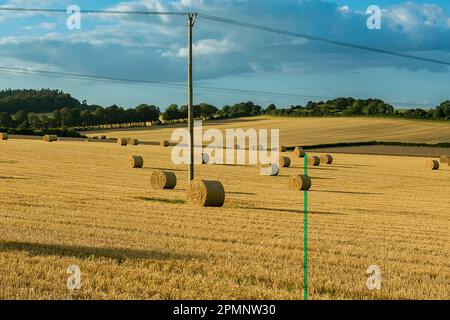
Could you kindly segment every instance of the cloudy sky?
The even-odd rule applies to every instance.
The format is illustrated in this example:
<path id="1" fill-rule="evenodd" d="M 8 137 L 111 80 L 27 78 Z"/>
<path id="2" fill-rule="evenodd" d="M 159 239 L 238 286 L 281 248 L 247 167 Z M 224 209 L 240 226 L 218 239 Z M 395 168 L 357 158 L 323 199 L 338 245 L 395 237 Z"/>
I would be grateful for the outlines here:
<path id="1" fill-rule="evenodd" d="M 194 29 L 194 74 L 195 84 L 202 86 L 276 92 L 293 93 L 299 97 L 221 93 L 195 90 L 195 102 L 209 102 L 220 106 L 246 100 L 252 100 L 264 106 L 271 103 L 282 106 L 307 103 L 308 96 L 323 97 L 352 96 L 361 98 L 376 97 L 386 100 L 399 107 L 436 104 L 450 98 L 450 67 L 336 46 L 219 23 L 199 18 Z M 186 22 L 184 16 L 140 16 L 87 14 L 82 16 L 81 30 L 68 30 L 66 24 L 67 14 L 20 13 L 0 12 L 0 88 L 57 88 L 69 92 L 78 99 L 102 105 L 117 104 L 124 107 L 131 107 L 141 103 L 154 103 L 163 109 L 170 103 L 186 104 L 186 91 L 174 88 L 145 86 L 33 75 L 3 73 L 1 67 L 11 67 L 151 81 L 181 83 L 186 83 Z M 55 8 L 64 9 L 73 4 L 77 5 L 83 10 L 119 10 L 199 12 L 326 38 L 431 58 L 450 62 L 450 0 L 411 1 L 389 0 L 144 0 L 137 1 L 75 0 L 7 0 L 0 2 L 1 7 Z M 377 5 L 382 9 L 381 30 L 368 30 L 366 23 L 368 16 L 366 10 L 369 5 Z"/>

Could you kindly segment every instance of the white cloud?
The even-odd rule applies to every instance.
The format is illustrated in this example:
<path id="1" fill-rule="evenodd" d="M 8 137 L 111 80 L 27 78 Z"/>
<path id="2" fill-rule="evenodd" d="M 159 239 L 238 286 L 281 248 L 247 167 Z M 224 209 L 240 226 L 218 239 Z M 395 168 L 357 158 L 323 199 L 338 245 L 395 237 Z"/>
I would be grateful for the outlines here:
<path id="1" fill-rule="evenodd" d="M 177 2 L 173 2 L 173 6 L 181 11 L 187 8 L 191 8 L 193 7 L 197 8 L 201 8 L 205 6 L 203 0 L 181 0 Z"/>
<path id="2" fill-rule="evenodd" d="M 193 53 L 197 56 L 204 56 L 221 55 L 234 52 L 237 52 L 237 46 L 228 40 L 226 39 L 221 40 L 211 39 L 203 39 L 193 44 Z M 162 53 L 162 56 L 168 57 L 175 56 L 181 58 L 187 57 L 188 53 L 188 47 L 183 47 L 174 52 L 175 51 L 167 51 Z"/>
<path id="3" fill-rule="evenodd" d="M 43 0 L 39 1 L 21 0 L 9 0 L 1 4 L 0 7 L 5 8 L 24 8 L 28 7 L 39 8 L 46 8 L 60 2 L 60 0 Z M 47 13 L 35 12 L 26 12 L 4 11 L 0 13 L 0 23 L 3 23 L 9 20 L 17 18 L 23 18 L 35 16 L 51 16 Z"/>
<path id="4" fill-rule="evenodd" d="M 37 29 L 46 30 L 52 30 L 56 28 L 56 23 L 47 22 L 43 22 L 37 25 L 31 26 L 27 26 L 23 29 L 28 30 L 39 30 Z"/>
<path id="5" fill-rule="evenodd" d="M 417 4 L 412 2 L 408 2 L 403 4 L 395 6 L 389 9 L 384 11 L 384 13 L 388 21 L 388 25 L 394 28 L 400 26 L 404 31 L 409 32 L 415 29 L 426 27 L 434 27 L 438 29 L 449 29 L 448 17 L 442 8 L 434 4 Z"/>
<path id="6" fill-rule="evenodd" d="M 344 13 L 350 12 L 350 7 L 347 5 L 345 5 L 341 7 L 340 6 L 339 10 Z"/>
<path id="7" fill-rule="evenodd" d="M 211 0 L 207 1 L 191 0 L 172 1 L 143 0 L 121 3 L 107 9 L 124 10 L 179 11 L 200 11 L 212 14 L 318 36 L 331 39 L 408 53 L 419 51 L 421 55 L 443 60 L 450 59 L 450 19 L 440 7 L 433 5 L 418 5 L 410 3 L 383 8 L 383 29 L 374 33 L 366 28 L 367 13 L 356 11 L 347 6 L 339 6 L 327 1 L 284 1 L 274 4 L 273 0 Z M 48 33 L 54 26 L 41 24 L 42 29 L 34 35 L 27 32 L 20 36 L 0 37 L 0 51 L 4 57 L 9 55 L 18 60 L 39 64 L 54 63 L 57 68 L 64 68 L 64 63 L 70 59 L 80 61 L 78 65 L 70 63 L 70 72 L 96 73 L 133 78 L 151 74 L 151 79 L 164 79 L 168 81 L 176 81 L 184 78 L 186 47 L 186 19 L 182 16 L 161 18 L 156 16 L 88 15 L 89 23 L 84 23 L 82 30 L 69 32 L 64 29 L 59 33 Z M 443 71 L 433 65 L 345 48 L 317 42 L 208 21 L 199 17 L 194 30 L 194 58 L 201 57 L 201 63 L 196 63 L 196 78 L 209 79 L 238 75 L 267 72 L 321 72 L 350 71 L 369 66 L 376 68 L 390 67 L 412 69 L 421 68 Z"/>

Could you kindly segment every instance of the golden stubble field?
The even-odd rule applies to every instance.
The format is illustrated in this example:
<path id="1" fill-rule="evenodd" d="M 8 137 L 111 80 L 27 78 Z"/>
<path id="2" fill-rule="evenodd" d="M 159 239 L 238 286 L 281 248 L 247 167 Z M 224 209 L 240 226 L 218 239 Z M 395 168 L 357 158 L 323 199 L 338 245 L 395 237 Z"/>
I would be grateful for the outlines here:
<path id="1" fill-rule="evenodd" d="M 187 175 L 186 167 L 170 164 L 170 148 L 143 145 L 122 147 L 115 144 L 79 142 L 63 142 L 49 143 L 27 140 L 10 140 L 0 142 L 0 299 L 302 299 L 303 271 L 303 193 L 286 190 L 289 174 L 303 172 L 302 160 L 295 160 L 292 168 L 282 169 L 279 177 L 260 176 L 258 167 L 251 166 L 197 166 L 197 177 L 221 180 L 227 192 L 225 206 L 221 208 L 195 208 L 184 204 Z M 353 155 L 335 155 L 335 164 L 311 169 L 313 186 L 309 194 L 310 207 L 309 224 L 309 287 L 311 299 L 448 299 L 450 290 L 450 200 L 450 166 L 438 171 L 426 170 L 423 158 Z M 171 169 L 177 174 L 178 184 L 173 191 L 152 191 L 149 178 L 155 168 Z M 382 273 L 382 290 L 369 291 L 366 286 L 368 265 L 378 264 Z M 81 270 L 81 289 L 70 292 L 66 286 L 68 265 L 78 265 Z M 134 154 L 145 156 L 144 168 L 139 170 L 128 168 L 128 157 Z"/>
<path id="2" fill-rule="evenodd" d="M 314 117 L 308 118 L 262 117 L 256 117 L 217 121 L 204 122 L 204 130 L 211 128 L 224 130 L 241 128 L 245 129 L 280 129 L 280 143 L 288 146 L 303 145 L 310 145 L 341 142 L 372 141 L 388 141 L 426 143 L 450 142 L 450 124 L 445 122 L 401 120 L 401 119 L 352 117 L 336 118 L 320 118 Z M 168 140 L 174 128 L 170 125 L 150 128 L 122 130 L 109 130 L 90 132 L 87 136 L 93 136 L 104 134 L 113 137 L 133 137 L 143 140 L 153 141 Z M 183 123 L 182 127 L 187 126 Z"/>

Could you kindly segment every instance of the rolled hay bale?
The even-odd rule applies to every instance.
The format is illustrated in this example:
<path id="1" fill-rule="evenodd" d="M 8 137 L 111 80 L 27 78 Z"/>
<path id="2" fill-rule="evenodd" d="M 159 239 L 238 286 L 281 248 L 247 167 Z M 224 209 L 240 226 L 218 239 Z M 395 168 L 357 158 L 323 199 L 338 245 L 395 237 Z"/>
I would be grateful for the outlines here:
<path id="1" fill-rule="evenodd" d="M 187 186 L 187 203 L 193 205 L 204 207 L 222 207 L 224 203 L 225 199 L 225 192 L 222 183 L 218 181 L 206 180 L 194 180 Z"/>
<path id="2" fill-rule="evenodd" d="M 143 157 L 141 156 L 131 156 L 129 159 L 129 163 L 132 168 L 142 168 L 144 163 Z"/>
<path id="3" fill-rule="evenodd" d="M 139 140 L 135 138 L 128 138 L 127 143 L 130 145 L 135 145 L 135 146 L 139 144 Z"/>
<path id="4" fill-rule="evenodd" d="M 289 177 L 288 186 L 290 190 L 301 190 L 305 191 L 310 189 L 312 184 L 311 178 L 309 176 L 294 174 Z"/>
<path id="5" fill-rule="evenodd" d="M 283 156 L 281 158 L 280 156 L 279 162 L 279 166 L 282 167 L 290 167 L 291 161 L 289 157 Z"/>
<path id="6" fill-rule="evenodd" d="M 58 140 L 58 137 L 55 135 L 46 135 L 43 137 L 43 141 L 48 142 L 54 142 Z"/>
<path id="7" fill-rule="evenodd" d="M 260 174 L 266 176 L 277 176 L 279 173 L 279 168 L 278 164 L 262 164 L 260 168 Z"/>
<path id="8" fill-rule="evenodd" d="M 444 164 L 445 163 L 449 163 L 449 156 L 447 155 L 444 155 L 440 156 L 440 163 Z"/>
<path id="9" fill-rule="evenodd" d="M 302 158 L 305 156 L 305 151 L 301 148 L 303 147 L 295 147 L 294 151 L 294 155 L 297 157 Z"/>
<path id="10" fill-rule="evenodd" d="M 320 163 L 323 164 L 331 164 L 333 163 L 333 159 L 332 155 L 327 154 L 325 155 L 321 155 L 320 158 Z"/>
<path id="11" fill-rule="evenodd" d="M 210 160 L 210 158 L 209 154 L 205 153 L 203 153 L 202 156 L 202 164 L 208 164 Z"/>
<path id="12" fill-rule="evenodd" d="M 8 133 L 0 133 L 0 140 L 8 140 L 9 136 Z"/>
<path id="13" fill-rule="evenodd" d="M 308 165 L 311 166 L 319 166 L 321 162 L 320 157 L 316 156 L 309 156 L 308 159 Z"/>
<path id="14" fill-rule="evenodd" d="M 170 189 L 174 189 L 176 185 L 177 181 L 176 176 L 173 172 L 167 171 L 157 170 L 152 173 L 151 178 L 151 185 L 153 189 L 157 190 Z"/>
<path id="15" fill-rule="evenodd" d="M 432 170 L 438 170 L 439 168 L 439 161 L 430 159 L 431 160 L 427 160 L 425 164 L 426 164 L 426 167 Z"/>
<path id="16" fill-rule="evenodd" d="M 128 142 L 129 141 L 125 138 L 119 138 L 118 137 L 117 142 L 120 146 L 127 146 Z"/>
<path id="17" fill-rule="evenodd" d="M 165 147 L 169 147 L 169 141 L 165 140 L 161 140 L 163 141 L 160 141 L 160 146 Z"/>

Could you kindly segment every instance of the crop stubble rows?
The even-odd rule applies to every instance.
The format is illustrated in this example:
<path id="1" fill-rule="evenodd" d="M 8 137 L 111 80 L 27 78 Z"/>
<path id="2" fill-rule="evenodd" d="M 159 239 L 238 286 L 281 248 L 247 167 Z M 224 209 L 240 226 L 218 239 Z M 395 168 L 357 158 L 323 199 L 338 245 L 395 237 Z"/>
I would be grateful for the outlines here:
<path id="1" fill-rule="evenodd" d="M 256 166 L 197 166 L 198 177 L 221 180 L 227 193 L 225 208 L 195 208 L 181 203 L 185 196 L 187 172 L 185 167 L 170 164 L 170 150 L 154 146 L 121 147 L 111 144 L 72 142 L 43 143 L 39 141 L 11 140 L 1 145 L 0 166 L 0 298 L 76 299 L 95 298 L 103 299 L 238 298 L 302 299 L 303 279 L 303 194 L 287 190 L 287 179 L 290 174 L 303 171 L 301 158 L 293 162 L 293 168 L 283 168 L 279 177 L 261 177 Z M 448 201 L 450 170 L 445 167 L 438 172 L 426 171 L 421 158 L 350 155 L 336 155 L 335 165 L 310 169 L 314 187 L 310 193 L 310 298 L 370 299 L 375 298 L 449 298 L 450 258 L 449 238 L 450 226 L 450 205 Z M 179 183 L 174 191 L 155 191 L 150 189 L 149 178 L 154 168 L 174 169 Z M 378 264 L 382 270 L 383 286 L 381 291 L 369 291 L 366 287 L 366 268 L 372 264 Z M 71 293 L 66 287 L 66 268 L 72 264 L 80 266 L 82 274 L 82 289 Z M 144 170 L 135 170 L 128 168 L 127 159 L 132 154 L 144 155 Z"/>

